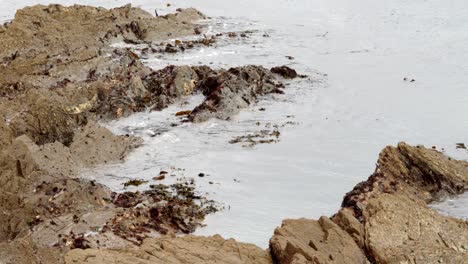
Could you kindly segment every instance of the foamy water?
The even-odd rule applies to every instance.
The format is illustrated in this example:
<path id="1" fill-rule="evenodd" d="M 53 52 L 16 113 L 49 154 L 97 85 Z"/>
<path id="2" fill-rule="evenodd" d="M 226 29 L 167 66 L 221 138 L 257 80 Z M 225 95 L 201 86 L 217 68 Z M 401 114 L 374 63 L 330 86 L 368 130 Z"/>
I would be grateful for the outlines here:
<path id="1" fill-rule="evenodd" d="M 122 190 L 122 183 L 131 178 L 151 179 L 164 169 L 175 175 L 163 181 L 168 183 L 179 177 L 194 177 L 200 191 L 225 204 L 226 210 L 207 217 L 205 228 L 198 230 L 198 234 L 219 234 L 266 247 L 274 229 L 285 218 L 305 217 L 314 218 L 335 213 L 345 193 L 373 172 L 379 151 L 386 145 L 394 145 L 399 141 L 436 147 L 455 158 L 468 159 L 467 150 L 454 148 L 456 143 L 468 141 L 468 26 L 468 2 L 462 0 L 364 1 L 354 2 L 342 0 L 281 0 L 277 1 L 255 0 L 226 1 L 212 0 L 170 1 L 172 7 L 166 8 L 166 1 L 130 1 L 152 12 L 156 7 L 161 15 L 181 7 L 195 6 L 214 19 L 202 23 L 209 32 L 255 30 L 252 37 L 235 41 L 223 41 L 215 47 L 191 50 L 185 53 L 149 57 L 144 62 L 157 69 L 170 64 L 209 65 L 216 68 L 253 64 L 269 66 L 286 64 L 309 76 L 309 80 L 288 82 L 285 95 L 268 96 L 230 121 L 212 120 L 202 124 L 181 124 L 174 115 L 177 111 L 190 109 L 203 99 L 200 95 L 184 99 L 162 112 L 140 113 L 105 125 L 117 133 L 131 133 L 144 138 L 145 144 L 130 155 L 124 164 L 115 164 L 86 173 L 85 177 L 93 177 L 117 190 Z M 281 134 L 279 142 L 246 148 L 228 143 L 232 138 L 270 128 L 276 124 Z M 467 204 L 466 195 L 434 206 L 443 213 L 466 218 Z M 11 19 L 14 10 L 27 4 L 52 1 L 1 0 L 0 19 Z M 80 3 L 110 7 L 123 4 L 128 1 L 70 1 L 63 4 Z M 294 61 L 285 57 L 293 55 Z"/>

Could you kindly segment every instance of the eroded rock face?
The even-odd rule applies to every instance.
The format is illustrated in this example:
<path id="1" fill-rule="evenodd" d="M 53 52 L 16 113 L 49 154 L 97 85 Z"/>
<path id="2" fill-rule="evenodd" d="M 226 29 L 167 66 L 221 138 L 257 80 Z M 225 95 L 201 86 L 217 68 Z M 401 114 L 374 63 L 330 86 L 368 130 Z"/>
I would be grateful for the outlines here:
<path id="1" fill-rule="evenodd" d="M 363 264 L 368 263 L 367 259 L 350 235 L 328 218 L 323 216 L 318 221 L 306 219 L 284 220 L 282 226 L 276 229 L 270 243 L 270 249 L 275 260 L 279 263 L 289 264 L 310 263 L 356 263 Z"/>
<path id="2" fill-rule="evenodd" d="M 271 258 L 267 252 L 251 244 L 237 242 L 232 239 L 226 240 L 219 236 L 205 237 L 188 236 L 176 238 L 167 236 L 159 238 L 146 239 L 142 245 L 138 248 L 131 248 L 115 250 L 97 250 L 93 249 L 81 250 L 73 250 L 68 253 L 65 258 L 65 263 L 70 264 L 81 264 L 79 263 L 97 264 L 112 263 L 131 264 L 136 263 L 147 264 L 178 264 L 187 263 L 212 264 L 216 263 L 237 264 L 268 264 L 272 263 Z"/>
<path id="3" fill-rule="evenodd" d="M 376 263 L 465 263 L 468 259 L 468 222 L 449 217 L 443 216 L 431 209 L 422 201 L 415 201 L 407 197 L 398 195 L 383 194 L 377 198 L 370 201 L 364 213 L 365 223 L 365 235 L 366 247 Z"/>
<path id="4" fill-rule="evenodd" d="M 368 263 L 437 263 L 465 263 L 468 258 L 468 222 L 441 215 L 426 205 L 444 195 L 453 195 L 461 193 L 468 187 L 468 162 L 454 160 L 433 149 L 428 149 L 420 146 L 413 147 L 401 142 L 397 147 L 387 147 L 380 153 L 376 171 L 366 181 L 359 184 L 345 196 L 342 209 L 332 217 L 334 224 L 327 224 L 325 228 L 323 223 L 331 222 L 324 216 L 318 221 L 302 219 L 284 221 L 282 227 L 277 229 L 270 243 L 272 255 L 279 263 Z M 335 240 L 327 229 L 333 230 L 333 234 L 340 234 Z M 326 258 L 328 254 L 333 254 L 334 260 Z"/>
<path id="5" fill-rule="evenodd" d="M 11 24 L 0 26 L 0 211 L 0 263 L 186 263 L 273 263 L 269 253 L 254 246 L 218 237 L 175 237 L 146 238 L 146 234 L 169 233 L 170 229 L 190 233 L 199 225 L 209 207 L 194 207 L 193 199 L 161 199 L 164 188 L 155 188 L 149 193 L 128 195 L 135 200 L 122 200 L 103 186 L 75 178 L 81 167 L 92 166 L 120 159 L 137 144 L 133 138 L 114 135 L 94 122 L 99 119 L 117 118 L 147 109 L 160 110 L 181 97 L 197 92 L 204 93 L 206 100 L 188 114 L 189 121 L 200 122 L 212 118 L 228 119 L 266 93 L 280 93 L 283 87 L 274 74 L 287 78 L 303 77 L 288 67 L 275 67 L 269 70 L 259 66 L 238 67 L 227 70 L 214 70 L 207 67 L 171 66 L 155 71 L 143 65 L 136 54 L 128 49 L 111 48 L 111 42 L 145 43 L 198 33 L 191 21 L 204 17 L 194 9 L 183 10 L 173 15 L 156 18 L 144 11 L 127 6 L 110 10 L 90 7 L 50 5 L 26 8 L 19 11 Z M 426 204 L 443 196 L 462 193 L 468 186 L 468 163 L 447 158 L 437 151 L 400 143 L 397 147 L 387 147 L 380 153 L 377 169 L 367 181 L 359 184 L 345 196 L 341 210 L 331 218 L 286 220 L 271 239 L 271 252 L 276 263 L 434 263 L 463 263 L 467 258 L 467 222 L 440 215 L 428 208 Z M 83 233 L 96 232 L 95 227 L 107 227 L 111 232 L 101 232 L 93 238 L 84 237 Z M 143 241 L 140 247 L 129 246 L 129 242 L 138 244 Z M 74 248 L 64 260 L 62 255 Z"/>
<path id="6" fill-rule="evenodd" d="M 138 8 L 133 8 L 129 5 L 109 10 L 102 8 L 75 5 L 70 7 L 55 5 L 44 6 L 37 5 L 19 10 L 14 19 L 0 34 L 0 44 L 2 48 L 0 56 L 4 60 L 0 67 L 0 90 L 5 95 L 13 95 L 26 84 L 43 87 L 65 80 L 74 82 L 86 80 L 90 74 L 97 75 L 109 73 L 111 60 L 103 55 L 109 51 L 108 45 L 115 40 L 130 40 L 136 42 L 142 42 L 165 39 L 194 34 L 194 27 L 192 21 L 205 17 L 194 9 L 187 9 L 175 14 L 168 15 L 164 17 L 156 17 Z"/>
<path id="7" fill-rule="evenodd" d="M 387 147 L 380 153 L 376 171 L 370 176 L 368 180 L 359 184 L 350 192 L 345 195 L 342 206 L 352 208 L 358 217 L 362 216 L 362 211 L 370 200 L 379 196 L 385 193 L 394 194 L 402 194 L 414 200 L 422 200 L 428 203 L 438 199 L 446 195 L 454 195 L 463 193 L 468 187 L 468 163 L 464 161 L 458 161 L 450 158 L 435 150 L 422 147 L 412 147 L 405 143 L 401 143 L 396 147 Z"/>

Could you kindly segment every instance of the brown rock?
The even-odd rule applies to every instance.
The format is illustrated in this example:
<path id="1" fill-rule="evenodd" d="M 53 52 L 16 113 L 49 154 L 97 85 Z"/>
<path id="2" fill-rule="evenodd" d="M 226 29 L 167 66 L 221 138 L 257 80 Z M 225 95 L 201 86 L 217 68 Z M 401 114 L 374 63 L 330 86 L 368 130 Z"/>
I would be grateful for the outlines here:
<path id="1" fill-rule="evenodd" d="M 282 84 L 275 78 L 271 72 L 264 68 L 259 66 L 246 66 L 244 67 L 232 68 L 227 71 L 222 70 L 214 75 L 208 73 L 208 77 L 200 83 L 200 88 L 206 96 L 206 100 L 200 105 L 195 108 L 189 116 L 189 119 L 194 122 L 202 122 L 212 118 L 217 118 L 225 120 L 238 113 L 241 109 L 246 107 L 257 100 L 260 96 L 271 93 L 281 93 Z"/>
<path id="2" fill-rule="evenodd" d="M 3 117 L 3 116 L 0 115 L 0 150 L 5 148 L 6 146 L 10 145 L 13 139 L 13 134 L 12 132 L 6 123 Z"/>
<path id="3" fill-rule="evenodd" d="M 133 137 L 119 136 L 115 135 L 107 129 L 98 125 L 94 122 L 90 122 L 85 127 L 81 128 L 74 138 L 73 142 L 70 147 L 72 153 L 85 167 L 89 167 L 109 162 L 111 161 L 122 160 L 125 156 L 128 153 L 139 144 L 139 140 Z"/>
<path id="4" fill-rule="evenodd" d="M 333 216 L 332 220 L 352 237 L 360 248 L 365 248 L 364 241 L 364 228 L 363 224 L 358 221 L 354 216 L 352 211 L 347 208 L 342 208 L 338 213 Z"/>
<path id="5" fill-rule="evenodd" d="M 131 264 L 136 263 L 147 264 L 187 264 L 191 263 L 196 264 L 212 264 L 216 263 L 237 264 L 271 264 L 272 260 L 267 251 L 261 249 L 252 244 L 240 243 L 233 240 L 225 240 L 221 237 L 217 235 L 210 237 L 204 237 L 188 236 L 176 238 L 167 236 L 156 238 L 146 239 L 139 248 L 130 248 L 114 250 L 97 250 L 93 249 L 81 250 L 71 250 L 65 257 L 65 264 L 97 264 L 112 263 Z"/>
<path id="6" fill-rule="evenodd" d="M 175 116 L 184 116 L 188 115 L 193 111 L 189 110 L 183 110 L 185 111 L 180 111 L 175 114 Z"/>
<path id="7" fill-rule="evenodd" d="M 273 258 L 279 263 L 287 264 L 310 263 L 356 263 L 363 264 L 368 263 L 366 256 L 361 251 L 351 236 L 327 217 L 322 216 L 318 221 L 305 219 L 287 220 L 283 221 L 282 227 L 276 229 L 274 235 L 270 241 L 270 247 Z"/>
<path id="8" fill-rule="evenodd" d="M 298 76 L 297 72 L 293 69 L 286 66 L 281 66 L 277 67 L 273 67 L 270 71 L 281 76 L 287 79 L 292 79 L 298 77 Z"/>
<path id="9" fill-rule="evenodd" d="M 428 208 L 424 202 L 416 202 L 402 195 L 395 195 L 383 194 L 376 198 L 371 200 L 365 211 L 365 232 L 366 246 L 376 263 L 467 263 L 468 257 L 468 223 L 459 219 L 443 216 L 433 210 Z"/>
<path id="10" fill-rule="evenodd" d="M 356 216 L 362 220 L 362 211 L 370 199 L 379 196 L 384 193 L 397 194 L 402 194 L 414 200 L 422 200 L 428 203 L 439 199 L 447 195 L 452 195 L 461 194 L 468 186 L 468 162 L 455 160 L 450 158 L 435 150 L 422 147 L 412 147 L 404 143 L 399 143 L 397 147 L 387 147 L 380 153 L 375 172 L 370 176 L 368 180 L 359 184 L 350 192 L 345 195 L 342 206 L 352 208 Z"/>

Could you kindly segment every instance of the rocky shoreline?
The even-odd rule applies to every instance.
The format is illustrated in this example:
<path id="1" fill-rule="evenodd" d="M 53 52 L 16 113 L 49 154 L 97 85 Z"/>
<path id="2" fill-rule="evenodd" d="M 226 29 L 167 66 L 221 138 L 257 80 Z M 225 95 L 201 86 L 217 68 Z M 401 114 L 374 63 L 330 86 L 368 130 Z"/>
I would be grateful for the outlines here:
<path id="1" fill-rule="evenodd" d="M 202 34 L 204 30 L 192 22 L 206 17 L 195 9 L 178 10 L 175 14 L 157 17 L 129 5 L 111 10 L 84 6 L 39 5 L 18 10 L 14 20 L 0 27 L 0 143 L 0 263 L 464 263 L 468 257 L 468 222 L 443 216 L 428 208 L 427 204 L 445 196 L 463 193 L 468 187 L 468 162 L 452 160 L 435 150 L 400 143 L 397 147 L 387 147 L 380 154 L 376 170 L 367 181 L 359 184 L 344 197 L 341 210 L 331 217 L 321 217 L 318 221 L 306 219 L 286 220 L 274 231 L 269 250 L 219 237 L 175 236 L 190 233 L 202 224 L 205 215 L 218 210 L 216 203 L 198 195 L 191 182 L 182 182 L 169 186 L 156 184 L 146 192 L 113 193 L 105 186 L 79 178 L 80 169 L 121 160 L 142 142 L 136 137 L 115 135 L 99 125 L 98 121 L 118 118 L 149 109 L 155 111 L 163 109 L 180 98 L 200 92 L 206 97 L 200 105 L 182 115 L 188 115 L 182 122 L 202 122 L 211 118 L 228 119 L 266 94 L 282 92 L 284 79 L 305 78 L 286 66 L 280 66 L 269 69 L 253 65 L 228 69 L 215 70 L 205 66 L 171 66 L 155 71 L 142 64 L 139 54 L 127 48 L 113 48 L 111 44 L 121 42 L 142 44 L 161 43 L 170 39 Z M 196 45 L 210 45 L 218 36 L 206 37 L 198 42 L 177 41 L 156 52 L 181 52 Z M 248 37 L 248 32 L 240 32 L 240 37 Z M 228 37 L 238 37 L 235 32 Z"/>

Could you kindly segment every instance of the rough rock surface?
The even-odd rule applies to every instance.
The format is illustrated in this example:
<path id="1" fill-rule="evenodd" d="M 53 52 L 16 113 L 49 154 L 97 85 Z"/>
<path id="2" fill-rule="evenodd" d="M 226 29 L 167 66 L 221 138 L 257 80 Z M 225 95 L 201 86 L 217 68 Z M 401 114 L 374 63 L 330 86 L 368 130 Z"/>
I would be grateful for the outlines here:
<path id="1" fill-rule="evenodd" d="M 405 196 L 397 195 L 383 194 L 379 197 L 371 200 L 365 211 L 365 238 L 367 248 L 375 263 L 468 263 L 468 222 L 449 217 L 443 216 L 431 209 L 423 202 L 414 201 Z"/>
<path id="2" fill-rule="evenodd" d="M 76 82 L 86 80 L 90 74 L 95 75 L 108 73 L 111 59 L 101 55 L 108 52 L 108 44 L 113 41 L 125 39 L 136 41 L 143 41 L 162 40 L 179 36 L 194 34 L 194 27 L 190 22 L 204 17 L 199 12 L 193 9 L 184 10 L 179 13 L 157 18 L 150 14 L 138 8 L 133 8 L 129 5 L 109 10 L 102 8 L 75 5 L 70 7 L 55 5 L 44 6 L 37 5 L 19 10 L 13 21 L 0 31 L 0 58 L 3 58 L 3 63 L 0 67 L 0 86 L 4 95 L 11 95 L 16 90 L 26 88 L 30 85 L 43 87 L 65 80 Z"/>
<path id="3" fill-rule="evenodd" d="M 349 235 L 336 224 L 328 218 L 323 216 L 318 221 L 306 219 L 287 220 L 283 221 L 282 227 L 276 229 L 274 235 L 270 241 L 270 249 L 275 260 L 279 263 L 289 264 L 312 263 L 354 263 L 363 264 L 368 263 L 367 259 L 355 242 Z"/>
<path id="4" fill-rule="evenodd" d="M 194 9 L 181 10 L 175 14 L 157 18 L 146 12 L 129 5 L 111 10 L 76 5 L 71 7 L 51 5 L 29 7 L 18 11 L 14 20 L 0 27 L 0 176 L 0 263 L 149 263 L 464 263 L 467 258 L 467 222 L 443 216 L 428 208 L 426 204 L 448 195 L 460 194 L 468 188 L 468 163 L 451 159 L 434 150 L 400 143 L 397 147 L 387 147 L 381 153 L 374 173 L 345 196 L 341 210 L 331 218 L 286 220 L 271 239 L 271 254 L 254 246 L 218 237 L 175 237 L 147 238 L 147 236 L 181 231 L 190 234 L 212 207 L 196 204 L 193 190 L 184 186 L 174 194 L 169 194 L 166 187 L 156 186 L 150 192 L 116 194 L 93 182 L 75 178 L 81 168 L 122 159 L 138 142 L 131 137 L 117 136 L 96 124 L 96 120 L 121 117 L 150 108 L 156 110 L 166 107 L 180 97 L 201 91 L 207 99 L 187 115 L 189 121 L 200 122 L 212 118 L 228 119 L 266 93 L 281 93 L 282 84 L 275 78 L 275 74 L 288 78 L 303 77 L 284 65 L 268 70 L 258 65 L 216 70 L 205 67 L 171 66 L 155 71 L 143 65 L 138 55 L 129 49 L 111 47 L 113 42 L 146 43 L 151 47 L 151 42 L 200 33 L 192 21 L 204 16 Z M 206 38 L 201 44 L 209 46 L 212 40 Z"/>
<path id="5" fill-rule="evenodd" d="M 402 194 L 414 200 L 422 200 L 428 203 L 438 199 L 447 195 L 454 195 L 463 193 L 468 187 L 468 169 L 467 162 L 454 160 L 433 149 L 428 149 L 421 146 L 413 147 L 405 143 L 399 143 L 397 147 L 387 147 L 380 153 L 375 172 L 370 176 L 368 180 L 357 185 L 351 192 L 347 193 L 344 198 L 342 206 L 352 208 L 358 217 L 362 215 L 362 211 L 371 199 L 379 196 L 384 193 L 398 194 Z"/>
<path id="6" fill-rule="evenodd" d="M 367 181 L 360 183 L 344 197 L 343 208 L 332 217 L 333 225 L 329 224 L 324 228 L 322 223 L 331 222 L 324 216 L 318 221 L 302 219 L 294 220 L 285 220 L 282 227 L 277 229 L 269 244 L 274 259 L 281 263 L 368 263 L 450 263 L 467 263 L 468 255 L 468 222 L 439 214 L 432 209 L 428 208 L 427 204 L 444 196 L 460 194 L 468 188 L 468 162 L 454 160 L 433 149 L 428 149 L 421 146 L 413 147 L 401 142 L 397 147 L 386 147 L 380 154 L 376 170 Z M 332 239 L 330 234 L 340 234 L 339 239 Z M 327 258 L 330 253 L 335 259 Z M 334 233 L 327 232 L 330 228 Z"/>
<path id="7" fill-rule="evenodd" d="M 180 264 L 184 263 L 205 264 L 223 263 L 230 264 L 268 264 L 272 263 L 271 258 L 267 251 L 261 249 L 254 245 L 237 242 L 232 239 L 226 240 L 219 236 L 205 237 L 188 236 L 177 238 L 165 236 L 166 237 L 146 239 L 142 245 L 138 248 L 130 248 L 119 250 L 97 250 L 93 249 L 81 250 L 73 250 L 68 253 L 65 258 L 65 263 L 70 264 L 78 263 L 98 264 L 107 263 L 111 264 L 115 263 L 128 264 L 138 263 L 145 264 Z"/>
<path id="8" fill-rule="evenodd" d="M 201 122 L 211 118 L 227 119 L 232 116 L 238 113 L 240 108 L 244 108 L 256 101 L 258 96 L 270 93 L 283 93 L 280 89 L 284 87 L 281 83 L 277 81 L 272 73 L 268 70 L 262 67 L 256 66 L 248 66 L 244 67 L 232 68 L 226 71 L 219 71 L 216 75 L 208 73 L 208 77 L 204 79 L 201 89 L 206 96 L 206 100 L 200 105 L 193 110 L 189 116 L 190 121 Z"/>

